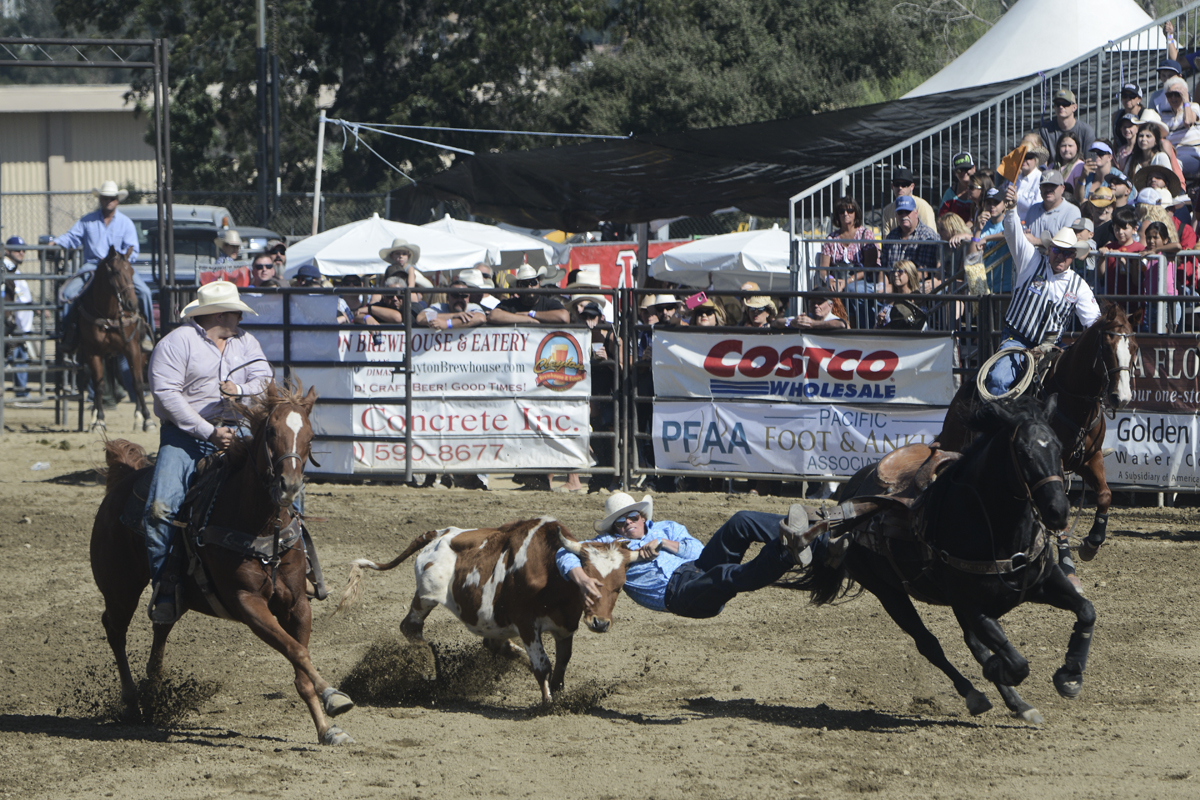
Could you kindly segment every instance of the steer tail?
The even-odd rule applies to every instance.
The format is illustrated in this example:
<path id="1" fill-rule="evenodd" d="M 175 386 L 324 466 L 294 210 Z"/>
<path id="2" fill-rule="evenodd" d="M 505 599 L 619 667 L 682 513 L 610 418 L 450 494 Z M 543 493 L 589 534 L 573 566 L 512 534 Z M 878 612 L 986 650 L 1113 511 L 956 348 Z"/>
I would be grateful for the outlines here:
<path id="1" fill-rule="evenodd" d="M 106 493 L 127 477 L 137 471 L 150 465 L 146 452 L 140 445 L 124 439 L 116 439 L 104 441 L 106 466 L 105 472 L 106 480 Z"/>
<path id="2" fill-rule="evenodd" d="M 357 559 L 351 562 L 351 569 L 347 583 L 338 605 L 331 615 L 335 616 L 349 609 L 361 599 L 363 590 L 361 583 L 364 567 L 378 571 L 386 571 L 395 568 L 416 552 L 424 547 L 439 536 L 442 532 L 435 530 L 422 534 L 414 539 L 401 554 L 391 561 L 381 565 L 367 559 Z"/>

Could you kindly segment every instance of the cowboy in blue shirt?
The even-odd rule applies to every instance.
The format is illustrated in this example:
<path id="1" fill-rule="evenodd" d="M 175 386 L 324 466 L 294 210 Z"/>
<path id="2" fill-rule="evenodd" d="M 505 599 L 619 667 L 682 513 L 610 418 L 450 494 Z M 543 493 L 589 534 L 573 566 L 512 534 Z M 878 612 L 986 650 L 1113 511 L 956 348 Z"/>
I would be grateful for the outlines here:
<path id="1" fill-rule="evenodd" d="M 92 190 L 99 200 L 99 209 L 81 217 L 68 232 L 55 238 L 55 243 L 67 249 L 82 249 L 84 263 L 79 272 L 66 281 L 60 289 L 59 296 L 64 305 L 63 312 L 64 321 L 70 320 L 75 301 L 89 283 L 99 261 L 107 257 L 110 247 L 127 256 L 131 262 L 136 260 L 140 251 L 136 229 L 128 217 L 117 210 L 120 201 L 128 195 L 127 190 L 118 190 L 115 181 L 104 181 L 99 189 Z M 141 311 L 149 330 L 153 330 L 153 315 L 151 289 L 135 270 L 133 280 Z M 153 346 L 149 336 L 141 343 L 147 351 Z M 75 349 L 67 342 L 67 349 Z"/>
<path id="2" fill-rule="evenodd" d="M 808 527 L 808 517 L 802 505 L 793 505 L 788 516 L 748 511 L 738 512 L 715 533 L 707 545 L 703 545 L 676 521 L 653 521 L 652 498 L 648 495 L 637 503 L 628 493 L 616 492 L 605 501 L 605 517 L 593 526 L 601 535 L 592 541 L 607 542 L 623 539 L 642 556 L 627 566 L 625 590 L 634 602 L 650 609 L 692 618 L 710 618 L 720 613 L 726 603 L 740 592 L 752 591 L 775 583 L 798 562 L 799 537 Z M 585 573 L 577 556 L 562 548 L 555 556 L 560 575 L 578 585 L 588 606 L 600 598 L 600 584 Z M 756 541 L 766 545 L 750 563 L 740 563 L 750 545 Z M 814 541 L 814 548 L 824 545 Z"/>

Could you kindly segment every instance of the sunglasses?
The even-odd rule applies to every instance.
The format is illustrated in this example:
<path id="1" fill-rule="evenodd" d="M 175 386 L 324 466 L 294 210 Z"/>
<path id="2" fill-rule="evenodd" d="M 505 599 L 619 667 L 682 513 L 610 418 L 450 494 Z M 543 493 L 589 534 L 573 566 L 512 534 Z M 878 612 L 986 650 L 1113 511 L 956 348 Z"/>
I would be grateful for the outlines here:
<path id="1" fill-rule="evenodd" d="M 850 208 L 842 208 L 844 209 L 839 209 L 837 213 L 840 215 L 854 215 L 855 213 L 854 209 Z"/>
<path id="2" fill-rule="evenodd" d="M 256 270 L 274 270 L 275 268 L 274 262 L 267 264 L 254 264 L 253 267 Z"/>
<path id="3" fill-rule="evenodd" d="M 1065 100 L 1058 100 L 1054 102 L 1054 106 L 1059 108 L 1064 107 L 1070 107 L 1076 104 Z"/>
<path id="4" fill-rule="evenodd" d="M 695 313 L 699 316 L 715 316 L 715 310 L 711 309 L 700 309 Z"/>
<path id="5" fill-rule="evenodd" d="M 635 511 L 629 513 L 614 520 L 613 524 L 614 526 L 619 525 L 632 524 L 637 522 L 643 518 L 640 512 Z"/>
<path id="6" fill-rule="evenodd" d="M 910 187 L 915 185 L 911 182 L 901 182 L 893 181 L 891 185 L 894 188 L 905 188 Z"/>
<path id="7" fill-rule="evenodd" d="M 1165 96 L 1170 97 L 1181 98 L 1182 94 L 1178 92 L 1167 92 Z"/>
<path id="8" fill-rule="evenodd" d="M 469 296 L 468 293 L 448 293 L 447 297 L 451 300 L 459 300 L 468 299 Z"/>
<path id="9" fill-rule="evenodd" d="M 529 279 L 531 280 L 517 281 L 515 285 L 518 288 L 536 288 L 539 284 L 538 279 Z"/>
<path id="10" fill-rule="evenodd" d="M 1055 255 L 1061 258 L 1066 258 L 1070 257 L 1073 258 L 1075 254 L 1075 250 L 1072 248 L 1052 247 L 1051 252 Z"/>

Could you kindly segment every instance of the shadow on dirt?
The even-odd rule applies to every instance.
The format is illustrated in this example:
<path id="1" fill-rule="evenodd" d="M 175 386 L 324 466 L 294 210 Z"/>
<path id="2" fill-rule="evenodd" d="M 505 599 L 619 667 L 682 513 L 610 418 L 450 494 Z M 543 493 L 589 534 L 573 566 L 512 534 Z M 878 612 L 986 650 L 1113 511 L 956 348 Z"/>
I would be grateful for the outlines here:
<path id="1" fill-rule="evenodd" d="M 717 700 L 711 697 L 686 699 L 686 706 L 691 711 L 707 717 L 731 717 L 807 729 L 848 730 L 863 732 L 880 732 L 927 727 L 946 728 L 976 728 L 980 725 L 968 719 L 940 717 L 934 718 L 869 710 L 855 710 L 835 709 L 823 703 L 813 707 L 803 708 L 761 704 L 752 699 Z"/>

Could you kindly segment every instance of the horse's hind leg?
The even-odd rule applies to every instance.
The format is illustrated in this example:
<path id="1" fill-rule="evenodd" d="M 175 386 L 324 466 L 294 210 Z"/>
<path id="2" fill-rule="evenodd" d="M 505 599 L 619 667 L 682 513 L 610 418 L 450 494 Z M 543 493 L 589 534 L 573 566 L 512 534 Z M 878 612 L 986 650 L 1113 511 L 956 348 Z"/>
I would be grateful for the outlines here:
<path id="1" fill-rule="evenodd" d="M 1078 697 L 1082 690 L 1083 674 L 1086 667 L 1096 619 L 1095 609 L 1091 602 L 1076 592 L 1066 576 L 1059 570 L 1052 569 L 1051 573 L 1031 600 L 1075 613 L 1076 621 L 1070 638 L 1064 663 L 1056 672 L 1053 681 L 1056 689 L 1061 696 L 1068 698 Z"/>
<path id="2" fill-rule="evenodd" d="M 91 380 L 93 391 L 93 412 L 94 418 L 90 430 L 106 429 L 103 399 L 104 395 L 104 360 L 102 355 L 94 353 L 89 355 L 87 360 L 91 374 Z"/>
<path id="3" fill-rule="evenodd" d="M 912 637 L 919 652 L 932 664 L 942 671 L 952 682 L 957 693 L 964 698 L 971 715 L 979 715 L 991 709 L 992 705 L 984 693 L 977 690 L 970 681 L 952 665 L 946 657 L 938 639 L 925 626 L 907 594 L 879 580 L 863 580 L 867 575 L 854 574 L 855 579 L 877 597 L 893 621 Z"/>
<path id="4" fill-rule="evenodd" d="M 1007 707 L 1012 713 L 1016 717 L 1033 724 L 1041 724 L 1044 720 L 1039 711 L 1025 701 L 1013 687 L 1000 683 L 994 684 L 1001 695 Z M 983 667 L 993 654 L 970 630 L 964 629 L 964 636 L 965 642 L 976 660 Z"/>

